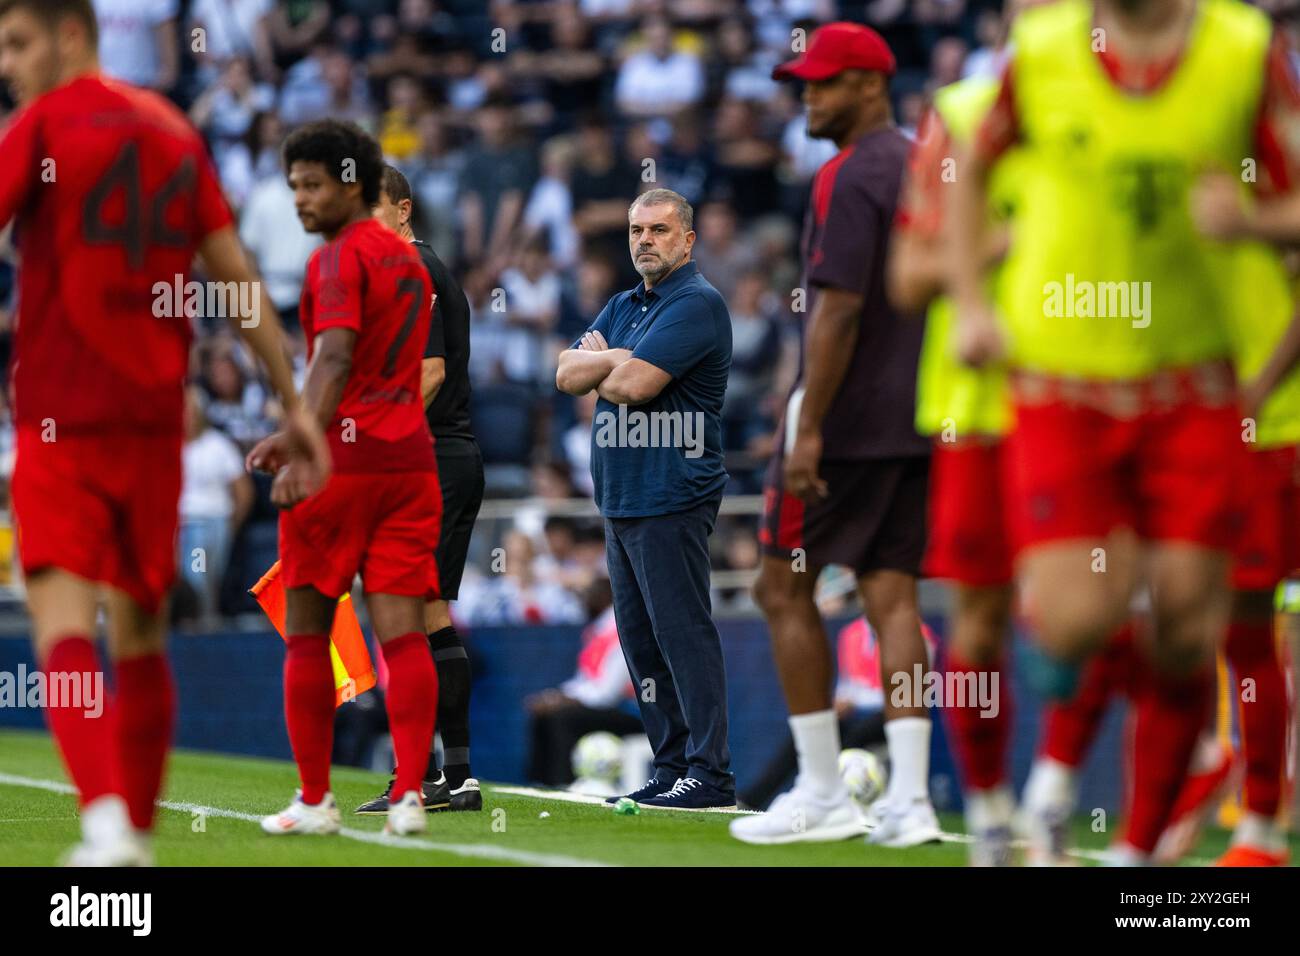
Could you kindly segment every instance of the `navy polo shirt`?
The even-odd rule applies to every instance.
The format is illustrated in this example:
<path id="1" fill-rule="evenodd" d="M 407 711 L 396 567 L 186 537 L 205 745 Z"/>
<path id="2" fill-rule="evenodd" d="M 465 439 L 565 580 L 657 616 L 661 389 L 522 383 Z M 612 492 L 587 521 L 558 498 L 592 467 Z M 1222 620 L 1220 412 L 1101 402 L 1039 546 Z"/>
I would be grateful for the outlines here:
<path id="1" fill-rule="evenodd" d="M 684 511 L 721 492 L 727 481 L 721 445 L 721 412 L 731 359 L 732 337 L 730 316 L 721 294 L 701 275 L 695 262 L 686 262 L 648 292 L 643 283 L 612 298 L 590 328 L 601 333 L 610 348 L 630 348 L 634 358 L 645 360 L 673 377 L 656 398 L 639 406 L 618 406 L 599 398 L 592 424 L 591 461 L 595 500 L 603 516 L 613 518 L 654 516 Z"/>

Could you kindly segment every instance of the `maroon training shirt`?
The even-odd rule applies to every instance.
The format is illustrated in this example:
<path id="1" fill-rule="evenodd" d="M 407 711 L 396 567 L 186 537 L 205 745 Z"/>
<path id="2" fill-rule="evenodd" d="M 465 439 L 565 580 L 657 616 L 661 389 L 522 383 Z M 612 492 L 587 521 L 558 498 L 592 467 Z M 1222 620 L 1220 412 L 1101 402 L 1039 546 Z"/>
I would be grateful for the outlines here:
<path id="1" fill-rule="evenodd" d="M 885 265 L 888 242 L 911 142 L 893 126 L 870 132 L 826 162 L 815 176 L 803 233 L 804 286 L 807 290 L 806 316 L 811 315 L 821 288 L 838 288 L 865 296 L 852 362 L 823 422 L 823 458 L 830 460 L 860 460 L 928 455 L 929 443 L 914 430 L 914 410 L 917 368 L 924 324 L 920 317 L 895 314 L 885 295 Z M 801 387 L 805 373 L 801 339 L 801 369 L 795 388 Z"/>

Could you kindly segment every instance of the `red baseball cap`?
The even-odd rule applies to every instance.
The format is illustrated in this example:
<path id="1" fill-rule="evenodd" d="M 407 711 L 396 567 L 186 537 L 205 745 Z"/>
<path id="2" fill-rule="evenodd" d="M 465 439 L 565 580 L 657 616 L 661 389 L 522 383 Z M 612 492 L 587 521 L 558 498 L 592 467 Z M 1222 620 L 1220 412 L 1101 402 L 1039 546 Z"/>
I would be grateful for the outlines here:
<path id="1" fill-rule="evenodd" d="M 778 66 L 773 70 L 773 78 L 780 80 L 795 78 L 814 81 L 828 79 L 847 69 L 860 69 L 892 75 L 896 68 L 895 58 L 886 41 L 875 31 L 865 25 L 842 21 L 825 24 L 813 32 L 806 52 L 793 60 Z"/>

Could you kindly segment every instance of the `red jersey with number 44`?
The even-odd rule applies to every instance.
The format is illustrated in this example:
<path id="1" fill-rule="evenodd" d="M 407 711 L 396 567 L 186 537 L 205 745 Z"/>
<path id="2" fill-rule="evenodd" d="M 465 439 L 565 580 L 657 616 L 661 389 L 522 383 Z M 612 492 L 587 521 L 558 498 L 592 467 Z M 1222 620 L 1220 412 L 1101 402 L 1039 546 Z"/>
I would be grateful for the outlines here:
<path id="1" fill-rule="evenodd" d="M 327 432 L 336 472 L 388 472 L 436 470 L 436 461 L 421 398 L 420 379 L 422 358 L 430 324 L 433 288 L 416 248 L 370 218 L 345 226 L 333 241 L 315 251 L 309 261 L 300 304 L 300 318 L 307 337 L 309 356 L 314 355 L 316 337 L 330 328 L 347 328 L 357 333 L 348 379 L 334 419 Z"/>
<path id="2" fill-rule="evenodd" d="M 0 136 L 0 227 L 15 219 L 15 240 L 20 255 L 18 320 L 15 334 L 13 378 L 17 426 L 96 434 L 114 431 L 181 433 L 184 381 L 188 370 L 191 322 L 181 304 L 154 291 L 160 282 L 175 290 L 179 275 L 185 283 L 199 243 L 233 220 L 200 137 L 180 111 L 159 95 L 90 73 L 40 96 L 16 114 Z"/>

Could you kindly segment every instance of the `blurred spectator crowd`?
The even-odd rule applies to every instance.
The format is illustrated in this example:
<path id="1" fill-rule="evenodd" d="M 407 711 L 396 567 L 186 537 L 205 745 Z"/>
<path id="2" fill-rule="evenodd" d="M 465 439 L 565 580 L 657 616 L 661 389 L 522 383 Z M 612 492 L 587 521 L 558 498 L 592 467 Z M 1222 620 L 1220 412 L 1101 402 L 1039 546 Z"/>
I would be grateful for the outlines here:
<path id="1" fill-rule="evenodd" d="M 589 496 L 588 439 L 595 398 L 573 399 L 552 387 L 556 355 L 583 332 L 612 294 L 636 283 L 626 245 L 626 209 L 638 191 L 662 185 L 684 194 L 696 207 L 696 257 L 703 273 L 726 297 L 733 321 L 734 359 L 724 413 L 730 494 L 758 493 L 779 409 L 798 362 L 798 240 L 809 181 L 835 146 L 806 138 L 797 87 L 773 82 L 770 73 L 819 22 L 852 18 L 884 33 L 900 60 L 894 90 L 898 123 L 914 129 L 934 88 L 989 65 L 998 28 L 996 0 L 203 0 L 93 0 L 100 19 L 104 71 L 163 92 L 187 112 L 205 137 L 246 243 L 293 338 L 300 374 L 306 362 L 296 305 L 307 258 L 320 240 L 302 231 L 280 166 L 279 146 L 294 126 L 322 117 L 352 119 L 377 136 L 389 161 L 407 173 L 415 194 L 415 228 L 460 277 L 472 307 L 472 414 L 488 470 L 488 497 L 571 498 Z M 217 319 L 203 319 L 196 338 L 188 406 L 180 565 L 190 591 L 181 613 L 204 617 L 254 610 L 243 592 L 276 557 L 274 517 L 263 478 L 242 473 L 242 453 L 273 426 L 278 411 L 244 351 Z M 587 592 L 604 571 L 599 524 L 537 515 L 508 523 L 477 543 L 459 607 L 467 623 L 587 621 L 593 612 Z M 714 540 L 717 568 L 753 568 L 758 558 L 753 516 L 722 521 Z M 7 358 L 12 309 L 12 267 L 0 266 L 0 357 Z M 723 603 L 748 600 L 737 588 L 717 595 Z M 191 568 L 195 547 L 207 555 L 204 571 Z"/>

